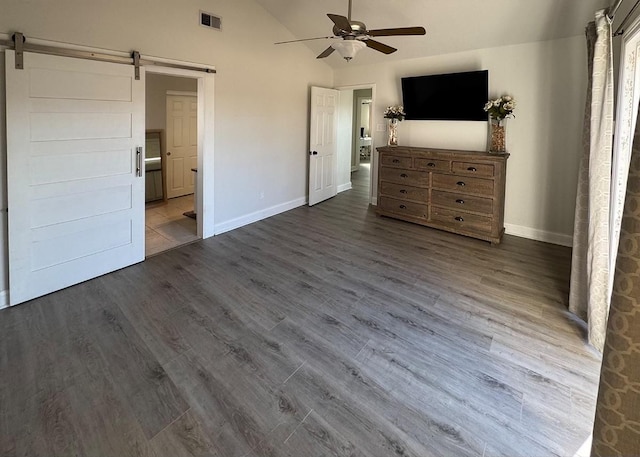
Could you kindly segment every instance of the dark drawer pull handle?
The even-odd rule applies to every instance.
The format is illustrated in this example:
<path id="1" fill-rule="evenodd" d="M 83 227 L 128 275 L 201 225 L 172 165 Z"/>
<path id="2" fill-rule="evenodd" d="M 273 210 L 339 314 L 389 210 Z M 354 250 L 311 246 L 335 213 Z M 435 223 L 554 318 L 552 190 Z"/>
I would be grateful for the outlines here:
<path id="1" fill-rule="evenodd" d="M 464 218 L 459 216 L 454 218 L 456 219 L 455 220 L 459 222 L 464 222 Z"/>
<path id="2" fill-rule="evenodd" d="M 436 165 L 435 163 L 431 162 L 426 165 L 429 167 L 435 167 Z"/>
<path id="3" fill-rule="evenodd" d="M 393 159 L 392 163 L 400 163 L 400 160 L 396 159 Z"/>
<path id="4" fill-rule="evenodd" d="M 465 182 L 461 181 L 459 181 L 456 183 L 457 185 L 462 187 L 466 185 Z"/>
<path id="5" fill-rule="evenodd" d="M 476 172 L 478 170 L 474 167 L 468 167 L 467 170 L 472 172 Z"/>
<path id="6" fill-rule="evenodd" d="M 464 204 L 466 202 L 462 199 L 458 199 L 457 198 L 456 203 L 460 204 Z"/>
<path id="7" fill-rule="evenodd" d="M 406 209 L 406 207 L 407 206 L 403 205 L 398 206 L 402 209 Z"/>
<path id="8" fill-rule="evenodd" d="M 401 189 L 399 192 L 402 194 L 407 194 L 407 191 L 405 189 Z"/>
<path id="9" fill-rule="evenodd" d="M 403 173 L 400 175 L 400 177 L 405 178 L 409 177 L 408 176 L 407 174 Z"/>

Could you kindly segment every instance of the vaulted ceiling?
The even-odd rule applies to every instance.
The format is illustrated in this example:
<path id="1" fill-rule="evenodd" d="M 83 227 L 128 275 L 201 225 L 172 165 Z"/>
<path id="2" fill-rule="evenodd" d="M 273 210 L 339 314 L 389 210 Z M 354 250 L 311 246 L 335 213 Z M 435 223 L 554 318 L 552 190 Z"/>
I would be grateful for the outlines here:
<path id="1" fill-rule="evenodd" d="M 406 59 L 521 43 L 550 40 L 582 34 L 588 21 L 593 19 L 595 11 L 610 6 L 610 0 L 354 0 L 352 20 L 364 22 L 368 29 L 414 26 L 423 25 L 427 31 L 426 36 L 396 37 L 382 37 L 378 40 L 399 49 L 396 53 L 386 56 L 370 49 L 362 50 L 351 63 L 346 63 L 337 52 L 325 59 L 328 64 L 337 68 L 347 65 L 369 64 L 396 59 Z M 290 31 L 293 36 L 281 36 L 279 40 L 311 38 L 331 35 L 333 24 L 325 14 L 332 13 L 347 16 L 348 0 L 255 0 L 260 4 Z M 331 44 L 331 40 L 320 40 L 279 46 L 307 46 L 317 55 Z"/>

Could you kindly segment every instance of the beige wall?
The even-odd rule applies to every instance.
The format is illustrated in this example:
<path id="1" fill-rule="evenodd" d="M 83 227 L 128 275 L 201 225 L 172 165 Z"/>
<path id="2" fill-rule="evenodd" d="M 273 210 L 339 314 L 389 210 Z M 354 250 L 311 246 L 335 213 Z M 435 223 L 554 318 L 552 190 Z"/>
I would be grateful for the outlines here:
<path id="1" fill-rule="evenodd" d="M 491 97 L 509 93 L 517 99 L 516 118 L 508 121 L 507 142 L 511 155 L 508 164 L 505 219 L 508 233 L 564 244 L 571 242 L 586 87 L 586 49 L 583 36 L 566 39 L 494 48 L 433 57 L 392 62 L 386 65 L 353 66 L 335 71 L 335 85 L 340 86 L 372 83 L 376 84 L 375 123 L 383 123 L 382 114 L 384 107 L 402 103 L 400 77 L 488 69 Z M 399 127 L 400 144 L 455 149 L 487 150 L 487 122 L 403 121 Z M 375 145 L 386 144 L 386 134 L 377 132 L 374 125 Z"/>
<path id="2" fill-rule="evenodd" d="M 209 127 L 214 129 L 215 145 L 215 213 L 216 227 L 233 227 L 303 203 L 307 192 L 307 169 L 309 85 L 333 86 L 333 71 L 303 45 L 273 46 L 276 41 L 295 38 L 259 5 L 252 0 L 196 0 L 185 2 L 166 0 L 143 1 L 113 0 L 106 2 L 71 0 L 52 2 L 48 0 L 3 0 L 0 15 L 0 38 L 16 31 L 22 31 L 27 38 L 35 38 L 120 51 L 137 50 L 146 55 L 213 65 L 218 69 L 215 78 L 215 125 Z M 223 31 L 215 31 L 198 25 L 199 9 L 222 16 Z M 6 163 L 6 147 L 0 151 L 1 177 Z M 6 251 L 0 245 L 0 254 L 5 261 L 0 270 L 6 266 Z M 6 242 L 6 228 L 0 232 L 0 243 Z M 0 279 L 0 291 L 6 288 L 6 281 Z M 4 88 L 4 79 L 0 74 L 0 88 Z M 4 104 L 0 98 L 0 112 L 4 112 Z"/>

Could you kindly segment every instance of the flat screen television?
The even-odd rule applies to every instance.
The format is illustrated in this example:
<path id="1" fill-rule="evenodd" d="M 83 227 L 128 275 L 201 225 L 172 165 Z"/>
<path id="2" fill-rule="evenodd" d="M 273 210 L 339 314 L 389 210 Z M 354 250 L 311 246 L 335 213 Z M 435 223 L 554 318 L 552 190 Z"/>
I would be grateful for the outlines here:
<path id="1" fill-rule="evenodd" d="M 459 121 L 487 121 L 488 117 L 484 107 L 488 99 L 488 70 L 476 71 L 402 78 L 402 97 L 407 120 L 436 120 Z"/>

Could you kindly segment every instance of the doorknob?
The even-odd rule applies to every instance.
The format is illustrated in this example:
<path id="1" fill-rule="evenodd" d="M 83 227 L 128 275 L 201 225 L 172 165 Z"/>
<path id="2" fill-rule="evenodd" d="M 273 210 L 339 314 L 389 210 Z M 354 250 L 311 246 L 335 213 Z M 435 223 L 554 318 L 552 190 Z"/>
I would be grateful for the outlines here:
<path id="1" fill-rule="evenodd" d="M 167 152 L 167 156 L 170 156 L 171 154 L 171 152 Z"/>
<path id="2" fill-rule="evenodd" d="M 319 153 L 316 151 L 310 151 L 310 153 L 308 154 L 312 155 L 316 155 Z"/>

